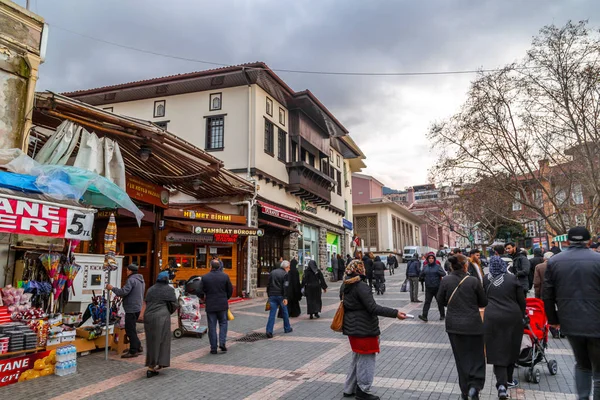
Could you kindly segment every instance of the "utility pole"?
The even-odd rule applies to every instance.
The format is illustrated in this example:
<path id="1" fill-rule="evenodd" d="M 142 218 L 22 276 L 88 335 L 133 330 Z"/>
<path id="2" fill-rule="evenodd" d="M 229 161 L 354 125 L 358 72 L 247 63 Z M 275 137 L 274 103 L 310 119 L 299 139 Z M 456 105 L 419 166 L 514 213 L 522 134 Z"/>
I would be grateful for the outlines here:
<path id="1" fill-rule="evenodd" d="M 30 0 L 26 0 L 26 9 L 29 10 L 30 10 Z"/>

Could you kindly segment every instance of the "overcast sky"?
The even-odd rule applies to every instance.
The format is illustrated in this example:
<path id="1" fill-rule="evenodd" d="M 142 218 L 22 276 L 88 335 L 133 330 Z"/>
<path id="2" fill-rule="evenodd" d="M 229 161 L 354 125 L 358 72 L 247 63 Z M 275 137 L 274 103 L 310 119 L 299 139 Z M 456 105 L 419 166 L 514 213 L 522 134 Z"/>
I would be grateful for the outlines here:
<path id="1" fill-rule="evenodd" d="M 51 26 L 46 63 L 41 68 L 37 90 L 69 91 L 212 68 L 210 65 L 145 54 L 85 38 L 67 30 L 136 48 L 183 57 L 229 64 L 264 60 L 271 68 L 356 72 L 396 72 L 469 70 L 481 68 L 495 68 L 522 58 L 534 35 L 546 24 L 563 25 L 566 21 L 588 19 L 593 27 L 600 28 L 600 7 L 597 0 L 396 0 L 392 1 L 336 0 L 293 1 L 281 0 L 214 1 L 185 0 L 31 0 L 31 9 L 46 19 Z M 461 106 L 473 75 L 399 77 L 381 76 L 365 77 L 278 73 L 295 90 L 310 89 L 346 127 L 367 156 L 365 173 L 371 174 L 390 187 L 399 188 L 427 182 L 427 170 L 436 159 L 425 137 L 430 123 L 451 116 Z"/>

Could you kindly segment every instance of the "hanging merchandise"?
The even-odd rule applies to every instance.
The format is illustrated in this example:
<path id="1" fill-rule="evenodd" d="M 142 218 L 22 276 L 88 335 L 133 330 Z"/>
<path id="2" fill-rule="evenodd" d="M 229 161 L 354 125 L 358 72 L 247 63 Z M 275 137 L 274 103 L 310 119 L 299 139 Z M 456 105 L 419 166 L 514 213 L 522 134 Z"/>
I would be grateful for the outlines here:
<path id="1" fill-rule="evenodd" d="M 44 253 L 39 258 L 42 264 L 47 272 L 48 276 L 51 280 L 57 276 L 58 272 L 58 268 L 60 264 L 61 258 L 61 254 L 57 253 Z"/>
<path id="2" fill-rule="evenodd" d="M 117 233 L 117 228 L 115 216 L 111 213 L 107 227 L 105 231 L 104 243 L 105 253 L 106 251 L 104 266 L 104 271 L 113 271 L 117 270 L 118 266 L 115 256 L 116 255 Z"/>

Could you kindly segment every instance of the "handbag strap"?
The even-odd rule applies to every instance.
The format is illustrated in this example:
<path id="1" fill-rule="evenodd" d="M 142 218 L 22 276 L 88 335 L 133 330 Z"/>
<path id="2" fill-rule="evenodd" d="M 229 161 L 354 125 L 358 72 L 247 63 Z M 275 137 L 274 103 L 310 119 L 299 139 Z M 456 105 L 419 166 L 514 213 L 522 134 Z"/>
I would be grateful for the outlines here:
<path id="1" fill-rule="evenodd" d="M 448 306 L 449 305 L 454 296 L 458 289 L 462 284 L 469 276 L 470 275 L 468 275 L 464 277 L 459 283 L 452 293 L 448 302 Z"/>

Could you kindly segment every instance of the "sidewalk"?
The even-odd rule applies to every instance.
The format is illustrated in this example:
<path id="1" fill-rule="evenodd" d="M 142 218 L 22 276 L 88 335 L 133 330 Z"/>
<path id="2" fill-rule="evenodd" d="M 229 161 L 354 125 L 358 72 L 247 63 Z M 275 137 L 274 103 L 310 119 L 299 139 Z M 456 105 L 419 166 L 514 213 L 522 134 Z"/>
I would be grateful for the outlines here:
<path id="1" fill-rule="evenodd" d="M 124 399 L 176 398 L 248 400 L 285 399 L 341 399 L 344 379 L 351 355 L 347 339 L 342 334 L 331 331 L 329 325 L 339 303 L 339 283 L 332 283 L 323 298 L 324 308 L 320 319 L 311 320 L 305 315 L 291 320 L 294 332 L 290 334 L 283 334 L 282 322 L 277 322 L 274 339 L 251 342 L 236 341 L 251 332 L 264 332 L 268 314 L 264 310 L 264 299 L 248 301 L 231 305 L 235 320 L 229 323 L 229 353 L 214 355 L 209 354 L 208 337 L 173 339 L 171 367 L 152 379 L 145 378 L 144 356 L 124 361 L 114 354 L 109 361 L 104 361 L 104 353 L 96 353 L 78 359 L 78 374 L 62 377 L 51 376 L 0 388 L 0 396 L 12 399 L 42 398 L 47 399 Z M 381 319 L 381 353 L 378 357 L 374 390 L 383 399 L 459 399 L 459 393 L 453 356 L 443 325 L 434 306 L 430 312 L 430 322 L 426 324 L 416 320 Z M 574 399 L 573 358 L 567 340 L 550 340 L 548 355 L 558 361 L 559 371 L 558 376 L 550 376 L 545 369 L 540 384 L 525 383 L 523 368 L 516 371 L 522 386 L 511 393 L 512 399 Z M 399 293 L 404 274 L 399 271 L 387 280 L 387 293 L 382 296 L 375 296 L 377 302 L 417 316 L 423 304 L 410 304 L 407 293 Z M 496 399 L 492 370 L 488 368 L 486 386 L 482 394 L 481 399 Z"/>

